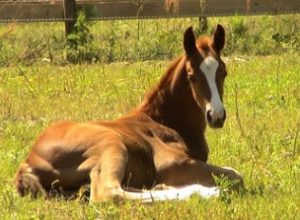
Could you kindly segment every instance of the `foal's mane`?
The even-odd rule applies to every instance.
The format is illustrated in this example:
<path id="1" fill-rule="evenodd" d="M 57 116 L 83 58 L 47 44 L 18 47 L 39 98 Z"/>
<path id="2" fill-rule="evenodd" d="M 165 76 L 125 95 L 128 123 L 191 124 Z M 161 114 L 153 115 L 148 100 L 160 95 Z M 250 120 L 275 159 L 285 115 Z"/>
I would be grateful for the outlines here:
<path id="1" fill-rule="evenodd" d="M 145 95 L 144 99 L 137 109 L 139 111 L 145 112 L 145 113 L 154 117 L 155 118 L 160 118 L 160 113 L 157 108 L 159 106 L 168 100 L 168 95 L 170 95 L 175 87 L 176 83 L 179 79 L 183 79 L 179 76 L 183 76 L 182 71 L 183 65 L 186 59 L 185 55 L 181 55 L 172 61 L 168 68 L 162 77 L 157 85 Z M 197 38 L 196 45 L 201 54 L 205 56 L 211 49 L 212 41 L 210 37 L 204 35 Z"/>
<path id="2" fill-rule="evenodd" d="M 154 94 L 155 94 L 160 90 L 165 89 L 166 85 L 167 85 L 172 82 L 172 80 L 174 76 L 175 71 L 183 57 L 184 56 L 180 56 L 171 62 L 171 63 L 165 73 L 162 77 L 160 81 L 157 86 L 148 93 L 148 95 L 144 98 L 149 99 L 153 98 Z"/>
<path id="3" fill-rule="evenodd" d="M 148 103 L 154 101 L 152 100 L 158 96 L 156 95 L 160 95 L 159 93 L 165 92 L 165 89 L 167 89 L 167 86 L 171 86 L 173 80 L 175 76 L 177 69 L 184 57 L 184 55 L 181 55 L 172 61 L 165 73 L 162 77 L 157 86 L 156 86 L 151 90 L 146 95 L 142 104 L 143 107 L 148 101 Z M 211 38 L 205 35 L 202 35 L 197 39 L 196 44 L 197 48 L 205 53 L 208 51 L 212 43 L 212 42 Z"/>
<path id="4" fill-rule="evenodd" d="M 164 96 L 168 90 L 172 83 L 174 76 L 175 75 L 177 70 L 176 70 L 180 64 L 180 63 L 184 57 L 183 55 L 182 55 L 173 60 L 164 74 L 161 78 L 158 84 L 151 90 L 146 94 L 143 101 L 138 109 L 144 111 L 150 111 L 155 109 L 152 109 L 155 105 L 164 101 Z"/>
<path id="5" fill-rule="evenodd" d="M 204 51 L 208 51 L 212 43 L 212 42 L 211 38 L 205 35 L 203 35 L 199 37 L 196 42 L 196 45 L 198 49 Z"/>

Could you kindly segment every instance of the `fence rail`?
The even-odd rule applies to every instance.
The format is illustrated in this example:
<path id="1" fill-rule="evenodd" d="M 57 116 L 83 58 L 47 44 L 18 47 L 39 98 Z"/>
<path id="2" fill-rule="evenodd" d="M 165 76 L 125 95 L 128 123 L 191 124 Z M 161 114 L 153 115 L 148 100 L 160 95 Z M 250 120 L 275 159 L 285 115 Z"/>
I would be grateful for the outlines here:
<path id="1" fill-rule="evenodd" d="M 72 32 L 75 24 L 77 11 L 83 8 L 89 9 L 90 13 L 89 19 L 94 20 L 132 19 L 183 17 L 198 17 L 223 16 L 239 14 L 243 15 L 262 14 L 271 14 L 294 13 L 300 12 L 300 0 L 76 0 L 38 0 L 34 1 L 24 0 L 0 0 L 0 22 L 38 22 L 61 21 L 65 21 L 65 31 L 66 35 Z"/>
<path id="2" fill-rule="evenodd" d="M 20 22 L 58 21 L 69 21 L 76 18 L 66 16 L 64 7 L 72 2 L 76 4 L 76 9 L 85 8 L 89 8 L 92 13 L 90 19 L 95 20 L 126 19 L 136 19 L 168 17 L 186 17 L 203 16 L 207 17 L 212 16 L 222 16 L 238 14 L 246 15 L 259 14 L 269 14 L 298 13 L 300 10 L 300 0 L 130 0 L 68 0 L 48 0 L 26 1 L 10 0 L 0 1 L 0 22 L 11 22 L 15 21 Z"/>

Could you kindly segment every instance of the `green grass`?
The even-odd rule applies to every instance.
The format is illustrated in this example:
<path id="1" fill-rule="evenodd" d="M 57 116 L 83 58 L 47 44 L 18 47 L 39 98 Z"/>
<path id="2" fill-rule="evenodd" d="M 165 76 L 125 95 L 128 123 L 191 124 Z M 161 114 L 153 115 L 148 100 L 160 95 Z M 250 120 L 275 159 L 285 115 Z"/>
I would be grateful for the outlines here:
<path id="1" fill-rule="evenodd" d="M 30 65 L 38 63 L 43 63 L 43 59 L 55 64 L 63 64 L 67 63 L 66 57 L 69 52 L 78 56 L 79 60 L 95 63 L 123 61 L 159 60 L 173 57 L 181 52 L 182 32 L 192 24 L 197 34 L 206 33 L 211 34 L 217 23 L 223 24 L 226 30 L 227 40 L 227 44 L 224 52 L 226 56 L 234 54 L 247 55 L 266 55 L 286 53 L 299 53 L 300 43 L 300 14 L 294 15 L 268 16 L 254 16 L 244 17 L 240 16 L 208 18 L 208 26 L 207 30 L 200 29 L 198 18 L 174 19 L 163 19 L 108 21 L 103 21 L 89 23 L 82 21 L 80 27 L 89 27 L 90 32 L 71 36 L 81 43 L 76 50 L 67 51 L 66 47 L 63 23 L 21 23 L 0 24 L 0 66 L 13 66 L 21 63 L 25 65 Z"/>
<path id="2" fill-rule="evenodd" d="M 210 145 L 210 163 L 225 166 L 231 166 L 243 173 L 247 189 L 244 195 L 225 195 L 220 198 L 204 200 L 196 196 L 185 202 L 165 202 L 145 205 L 138 202 L 128 202 L 118 205 L 109 202 L 95 205 L 84 204 L 77 200 L 69 201 L 22 198 L 17 194 L 13 187 L 14 176 L 20 162 L 25 159 L 37 135 L 51 123 L 60 120 L 69 120 L 83 121 L 95 119 L 113 119 L 127 113 L 141 101 L 145 92 L 157 82 L 166 68 L 168 61 L 150 61 L 146 62 L 59 66 L 47 64 L 38 64 L 27 66 L 18 64 L 7 68 L 0 68 L 0 219 L 167 219 L 297 219 L 300 211 L 300 88 L 300 58 L 298 54 L 290 53 L 279 56 L 248 56 L 241 60 L 234 57 L 228 57 L 227 62 L 229 74 L 225 86 L 225 105 L 229 114 L 225 126 L 222 130 L 207 129 L 207 138 Z M 241 123 L 240 128 L 236 115 L 237 109 Z"/>

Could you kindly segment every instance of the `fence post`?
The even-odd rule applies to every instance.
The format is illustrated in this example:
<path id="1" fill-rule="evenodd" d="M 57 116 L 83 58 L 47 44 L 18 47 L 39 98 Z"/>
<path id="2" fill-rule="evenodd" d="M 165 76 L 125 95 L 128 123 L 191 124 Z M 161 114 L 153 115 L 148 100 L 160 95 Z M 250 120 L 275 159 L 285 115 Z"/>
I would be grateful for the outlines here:
<path id="1" fill-rule="evenodd" d="M 72 20 L 65 20 L 65 33 L 67 37 L 70 33 L 72 33 L 74 27 L 76 22 L 76 0 L 63 0 L 64 18 L 70 19 Z"/>
<path id="2" fill-rule="evenodd" d="M 199 21 L 199 29 L 201 34 L 203 34 L 207 32 L 208 28 L 208 22 L 207 17 L 203 16 L 199 16 L 201 17 L 198 17 Z"/>

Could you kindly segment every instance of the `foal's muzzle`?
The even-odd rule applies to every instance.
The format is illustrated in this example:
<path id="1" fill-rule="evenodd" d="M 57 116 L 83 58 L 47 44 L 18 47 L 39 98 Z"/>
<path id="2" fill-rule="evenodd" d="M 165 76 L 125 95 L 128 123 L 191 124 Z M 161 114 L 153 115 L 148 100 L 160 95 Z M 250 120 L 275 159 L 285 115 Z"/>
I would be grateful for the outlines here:
<path id="1" fill-rule="evenodd" d="M 221 112 L 216 113 L 212 110 L 207 110 L 206 113 L 206 119 L 208 123 L 211 128 L 222 128 L 224 124 L 226 117 L 226 112 L 224 108 Z"/>

